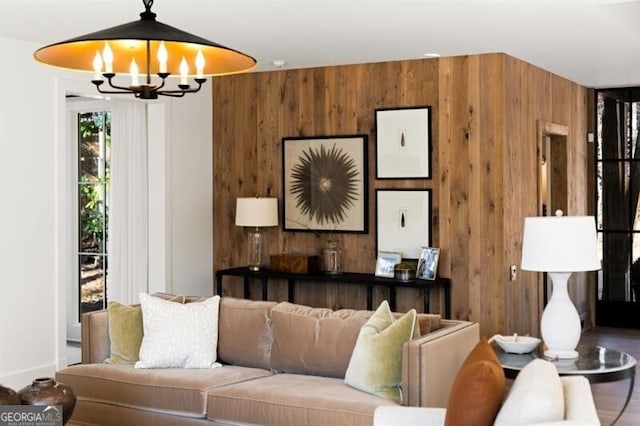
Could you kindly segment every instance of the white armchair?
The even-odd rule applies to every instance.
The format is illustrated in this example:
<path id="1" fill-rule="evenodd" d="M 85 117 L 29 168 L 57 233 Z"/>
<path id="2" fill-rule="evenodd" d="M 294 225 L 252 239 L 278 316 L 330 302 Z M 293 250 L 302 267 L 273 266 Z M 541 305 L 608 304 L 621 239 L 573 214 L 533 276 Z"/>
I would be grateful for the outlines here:
<path id="1" fill-rule="evenodd" d="M 584 376 L 565 376 L 560 378 L 563 390 L 565 419 L 560 421 L 535 423 L 526 421 L 520 424 L 540 426 L 566 426 L 570 425 L 593 426 L 600 425 L 595 406 L 589 382 Z M 401 406 L 381 406 L 376 409 L 374 416 L 374 426 L 443 426 L 445 421 L 446 408 L 409 407 Z M 536 407 L 531 407 L 533 412 Z M 509 426 L 516 426 L 514 423 Z"/>

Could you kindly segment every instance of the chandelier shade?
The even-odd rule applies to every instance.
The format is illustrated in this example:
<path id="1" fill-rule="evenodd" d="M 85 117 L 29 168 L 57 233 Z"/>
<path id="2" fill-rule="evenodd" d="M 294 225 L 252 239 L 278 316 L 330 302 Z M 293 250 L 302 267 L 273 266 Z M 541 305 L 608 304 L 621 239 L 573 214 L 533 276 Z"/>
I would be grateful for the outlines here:
<path id="1" fill-rule="evenodd" d="M 146 10 L 139 15 L 142 19 L 117 26 L 76 37 L 40 48 L 33 54 L 36 61 L 53 67 L 94 73 L 93 82 L 101 93 L 133 93 L 144 99 L 156 99 L 157 95 L 182 96 L 186 93 L 195 92 L 206 81 L 206 77 L 226 75 L 245 72 L 254 68 L 257 63 L 254 58 L 246 54 L 157 21 L 155 13 L 151 12 L 152 0 L 142 0 Z M 168 76 L 175 76 L 181 78 L 179 89 L 173 90 L 161 90 Z M 131 86 L 116 86 L 113 80 L 116 75 L 132 75 Z M 189 87 L 186 77 L 193 77 L 198 85 L 196 89 Z M 100 90 L 105 79 L 115 91 Z M 142 84 L 136 83 L 139 75 Z"/>
<path id="2" fill-rule="evenodd" d="M 148 73 L 153 74 L 159 73 L 159 62 L 154 55 L 158 50 L 161 41 L 163 41 L 167 52 L 167 72 L 180 76 L 180 62 L 183 56 L 188 60 L 194 60 L 200 50 L 206 59 L 203 71 L 203 76 L 217 76 L 244 72 L 253 69 L 257 63 L 255 59 L 245 54 L 180 30 L 174 27 L 152 20 L 140 20 L 81 36 L 40 48 L 34 54 L 36 60 L 47 65 L 79 71 L 94 72 L 93 63 L 96 52 L 102 52 L 107 40 L 113 52 L 113 73 L 128 74 L 130 70 L 130 63 L 133 58 L 140 68 L 141 73 L 147 74 L 147 40 L 151 53 Z M 188 75 L 196 75 L 195 61 L 191 63 L 189 69 L 194 71 Z"/>

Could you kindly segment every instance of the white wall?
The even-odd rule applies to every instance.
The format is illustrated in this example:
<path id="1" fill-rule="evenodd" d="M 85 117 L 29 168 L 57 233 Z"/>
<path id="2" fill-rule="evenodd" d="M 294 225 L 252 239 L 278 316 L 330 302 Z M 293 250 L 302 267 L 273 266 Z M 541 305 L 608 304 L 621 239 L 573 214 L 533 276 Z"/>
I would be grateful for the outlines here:
<path id="1" fill-rule="evenodd" d="M 15 389 L 22 387 L 38 376 L 51 376 L 59 366 L 65 365 L 66 277 L 74 272 L 67 270 L 65 259 L 68 254 L 57 251 L 64 231 L 58 226 L 63 217 L 56 216 L 56 211 L 63 212 L 57 204 L 61 174 L 56 142 L 59 127 L 55 118 L 64 114 L 59 112 L 58 86 L 67 79 L 82 81 L 90 74 L 63 72 L 37 64 L 32 58 L 32 53 L 39 45 L 0 37 L 0 383 Z M 212 294 L 212 207 L 211 84 L 207 83 L 203 92 L 180 99 L 165 100 L 151 107 L 164 118 L 164 128 L 154 150 L 154 167 L 150 174 L 150 196 L 155 207 L 150 218 L 150 228 L 154 233 L 150 263 L 150 290 L 202 295 Z"/>
<path id="2" fill-rule="evenodd" d="M 35 64 L 30 54 L 37 47 L 29 43 L 0 38 L 0 380 L 5 386 L 16 387 L 26 385 L 32 376 L 52 374 L 57 364 L 59 302 L 55 279 L 56 275 L 54 253 L 55 166 L 54 103 L 53 99 L 54 87 L 51 71 Z"/>

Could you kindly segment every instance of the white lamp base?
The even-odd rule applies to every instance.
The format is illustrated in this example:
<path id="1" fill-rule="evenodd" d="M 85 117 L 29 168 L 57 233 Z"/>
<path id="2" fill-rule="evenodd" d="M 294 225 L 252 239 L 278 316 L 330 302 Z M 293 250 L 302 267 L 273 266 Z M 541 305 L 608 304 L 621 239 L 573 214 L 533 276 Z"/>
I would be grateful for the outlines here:
<path id="1" fill-rule="evenodd" d="M 578 313 L 569 296 L 567 289 L 567 281 L 572 273 L 549 272 L 548 274 L 553 284 L 553 290 L 551 298 L 544 310 L 541 321 L 541 335 L 548 349 L 544 352 L 545 357 L 556 359 L 574 359 L 578 357 L 578 352 L 574 349 L 577 347 L 581 334 L 581 325 Z"/>

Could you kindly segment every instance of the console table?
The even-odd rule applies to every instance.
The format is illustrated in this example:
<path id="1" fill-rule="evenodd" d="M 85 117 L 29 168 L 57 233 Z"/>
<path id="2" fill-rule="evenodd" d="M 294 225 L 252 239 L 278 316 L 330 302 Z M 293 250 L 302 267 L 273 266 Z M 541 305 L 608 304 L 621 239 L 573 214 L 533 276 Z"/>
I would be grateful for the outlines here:
<path id="1" fill-rule="evenodd" d="M 305 274 L 276 272 L 265 269 L 258 271 L 250 271 L 246 266 L 228 269 L 218 270 L 216 274 L 217 294 L 222 295 L 223 276 L 235 276 L 244 278 L 244 297 L 249 298 L 249 284 L 252 279 L 260 280 L 262 292 L 262 300 L 267 300 L 268 292 L 268 283 L 270 279 L 279 279 L 286 280 L 288 284 L 288 302 L 295 302 L 295 284 L 300 281 L 315 282 L 320 284 L 331 283 L 339 283 L 366 286 L 367 296 L 367 310 L 373 310 L 373 287 L 386 287 L 389 292 L 389 304 L 392 311 L 396 309 L 396 287 L 403 287 L 415 288 L 423 290 L 423 306 L 425 314 L 429 312 L 429 298 L 431 289 L 437 287 L 443 290 L 445 302 L 445 318 L 450 318 L 451 311 L 450 290 L 450 278 L 437 278 L 433 280 L 427 280 L 417 279 L 409 282 L 399 281 L 389 278 L 379 277 L 372 274 L 348 272 L 332 275 L 320 273 L 314 274 Z"/>

